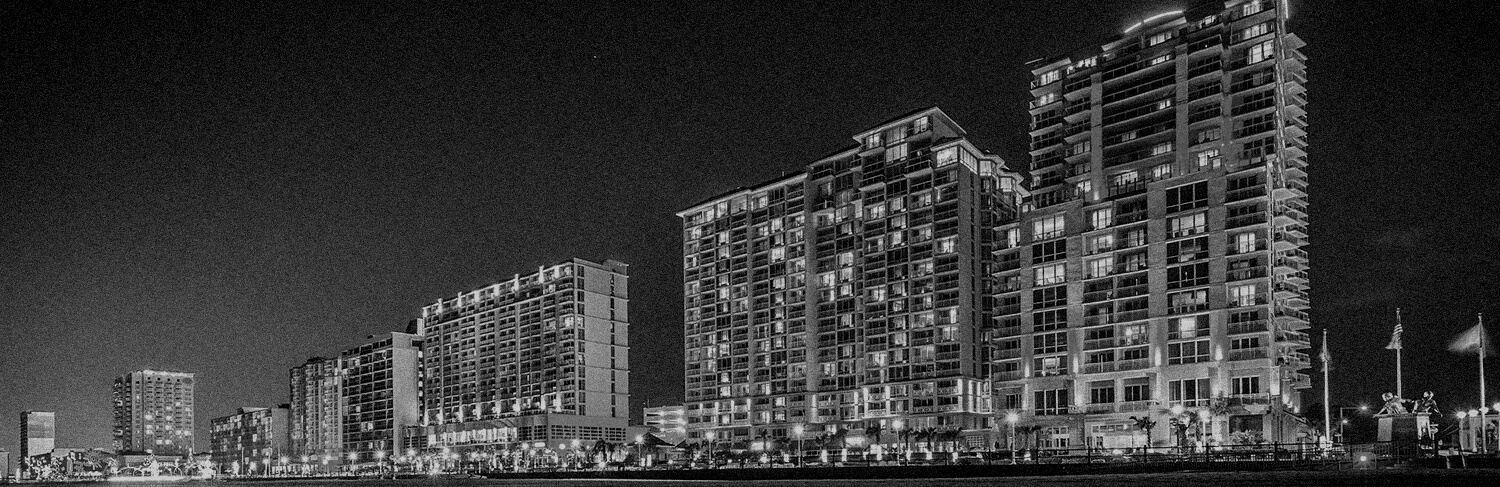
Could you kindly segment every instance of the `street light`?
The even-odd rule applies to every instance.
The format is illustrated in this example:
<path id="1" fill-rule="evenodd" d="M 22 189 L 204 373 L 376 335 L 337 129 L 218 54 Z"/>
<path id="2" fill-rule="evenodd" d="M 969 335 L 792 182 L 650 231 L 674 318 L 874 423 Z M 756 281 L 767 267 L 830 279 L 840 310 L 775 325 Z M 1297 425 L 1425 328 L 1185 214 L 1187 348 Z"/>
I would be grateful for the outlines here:
<path id="1" fill-rule="evenodd" d="M 705 437 L 709 442 L 709 448 L 710 452 L 709 459 L 711 467 L 716 467 L 717 463 L 714 454 L 716 443 L 716 433 L 713 431 L 708 431 L 705 433 Z"/>
<path id="2" fill-rule="evenodd" d="M 1016 431 L 1016 426 L 1020 416 L 1014 412 L 1008 412 L 1005 417 L 1005 421 L 1009 424 L 1010 429 L 1010 433 L 1007 446 L 1010 451 L 1010 458 L 1012 466 L 1016 464 L 1016 450 L 1014 446 Z"/>
<path id="3" fill-rule="evenodd" d="M 797 463 L 798 467 L 802 465 L 803 447 L 803 435 L 805 431 L 804 425 L 800 424 L 794 426 L 793 431 L 798 441 Z"/>
<path id="4" fill-rule="evenodd" d="M 637 461 L 639 467 L 644 463 L 642 455 L 643 435 L 636 435 L 634 439 L 635 441 L 637 453 Z"/>

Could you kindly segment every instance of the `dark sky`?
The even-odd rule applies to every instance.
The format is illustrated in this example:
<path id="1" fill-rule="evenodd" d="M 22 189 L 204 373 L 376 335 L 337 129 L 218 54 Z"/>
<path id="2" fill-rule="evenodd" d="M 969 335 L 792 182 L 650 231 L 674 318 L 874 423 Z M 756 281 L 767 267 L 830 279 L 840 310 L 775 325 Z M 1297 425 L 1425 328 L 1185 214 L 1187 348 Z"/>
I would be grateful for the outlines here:
<path id="1" fill-rule="evenodd" d="M 139 367 L 197 372 L 198 450 L 208 449 L 207 420 L 242 407 L 286 402 L 286 370 L 309 356 L 334 353 L 367 335 L 399 328 L 429 302 L 572 256 L 632 263 L 633 404 L 681 401 L 680 209 L 711 195 L 778 176 L 851 142 L 850 134 L 915 107 L 940 106 L 985 146 L 1017 164 L 1026 162 L 1026 61 L 1079 48 L 1178 1 L 833 4 L 674 2 L 670 7 L 475 4 L 416 8 L 406 5 L 263 5 L 7 6 L 2 13 L 0 130 L 0 447 L 16 451 L 16 416 L 23 408 L 58 411 L 58 446 L 108 446 L 110 378 Z M 1495 133 L 1497 76 L 1493 2 L 1295 3 L 1292 29 L 1309 43 L 1313 321 L 1333 330 L 1335 401 L 1371 401 L 1392 382 L 1393 356 L 1385 350 L 1394 306 L 1405 307 L 1408 389 L 1436 389 L 1441 405 L 1475 405 L 1475 359 L 1441 351 L 1483 309 L 1500 322 Z M 1500 397 L 1499 369 L 1490 374 L 1491 398 Z"/>

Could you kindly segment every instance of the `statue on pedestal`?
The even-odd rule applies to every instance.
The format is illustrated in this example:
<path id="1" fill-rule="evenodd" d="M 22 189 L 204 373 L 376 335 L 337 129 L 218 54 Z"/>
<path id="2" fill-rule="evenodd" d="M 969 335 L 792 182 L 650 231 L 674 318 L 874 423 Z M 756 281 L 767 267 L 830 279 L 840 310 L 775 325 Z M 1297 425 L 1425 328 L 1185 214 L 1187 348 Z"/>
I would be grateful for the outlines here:
<path id="1" fill-rule="evenodd" d="M 1437 405 L 1433 397 L 1433 392 L 1427 391 L 1423 393 L 1422 398 L 1413 402 L 1412 410 L 1414 413 L 1429 414 L 1437 412 Z"/>
<path id="2" fill-rule="evenodd" d="M 1408 410 L 1405 406 L 1406 400 L 1395 395 L 1389 392 L 1382 394 L 1382 399 L 1385 401 L 1382 409 L 1376 414 L 1381 415 L 1387 414 L 1396 415 L 1408 414 Z"/>

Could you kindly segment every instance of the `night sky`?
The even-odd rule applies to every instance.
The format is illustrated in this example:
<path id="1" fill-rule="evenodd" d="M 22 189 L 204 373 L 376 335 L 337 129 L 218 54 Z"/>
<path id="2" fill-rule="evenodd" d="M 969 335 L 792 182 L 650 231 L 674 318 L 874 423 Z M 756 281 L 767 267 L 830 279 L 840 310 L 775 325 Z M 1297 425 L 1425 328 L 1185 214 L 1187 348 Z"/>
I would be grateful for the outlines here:
<path id="1" fill-rule="evenodd" d="M 399 329 L 427 303 L 574 256 L 632 263 L 632 408 L 681 401 L 680 222 L 673 213 L 712 195 L 779 176 L 852 142 L 849 135 L 911 109 L 939 105 L 984 146 L 1019 166 L 1026 162 L 1028 60 L 1066 52 L 1112 35 L 1139 18 L 1180 4 L 1152 1 L 1009 2 L 854 5 L 687 2 L 660 8 L 622 5 L 498 5 L 498 1 L 440 7 L 324 4 L 100 7 L 9 5 L 0 14 L 0 134 L 0 447 L 17 451 L 16 414 L 25 409 L 58 411 L 58 447 L 109 446 L 111 378 L 135 368 L 152 367 L 197 372 L 197 450 L 207 451 L 209 418 L 287 401 L 287 370 L 310 356 L 332 354 L 370 334 Z M 1407 391 L 1436 390 L 1441 406 L 1477 406 L 1475 357 L 1447 353 L 1443 345 L 1485 310 L 1500 331 L 1500 232 L 1497 228 L 1496 59 L 1495 2 L 1321 2 L 1295 3 L 1291 29 L 1308 42 L 1313 315 L 1315 326 L 1331 329 L 1335 403 L 1372 402 L 1393 383 L 1394 355 L 1385 350 L 1396 306 L 1405 308 Z M 1490 400 L 1500 397 L 1500 368 L 1491 367 Z"/>

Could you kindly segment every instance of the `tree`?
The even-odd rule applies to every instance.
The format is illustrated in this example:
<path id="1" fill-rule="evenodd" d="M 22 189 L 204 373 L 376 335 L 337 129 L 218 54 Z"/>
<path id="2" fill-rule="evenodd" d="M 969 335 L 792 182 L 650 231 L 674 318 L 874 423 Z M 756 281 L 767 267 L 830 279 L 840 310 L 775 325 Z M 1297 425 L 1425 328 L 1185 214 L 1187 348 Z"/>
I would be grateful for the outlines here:
<path id="1" fill-rule="evenodd" d="M 864 428 L 864 433 L 867 439 L 867 445 L 880 444 L 881 438 L 884 427 L 878 423 Z"/>
<path id="2" fill-rule="evenodd" d="M 1130 418 L 1134 423 L 1134 427 L 1144 432 L 1146 436 L 1146 447 L 1149 449 L 1152 445 L 1152 440 L 1151 435 L 1152 431 L 1158 422 L 1150 420 L 1149 416 L 1138 417 L 1132 416 Z"/>

